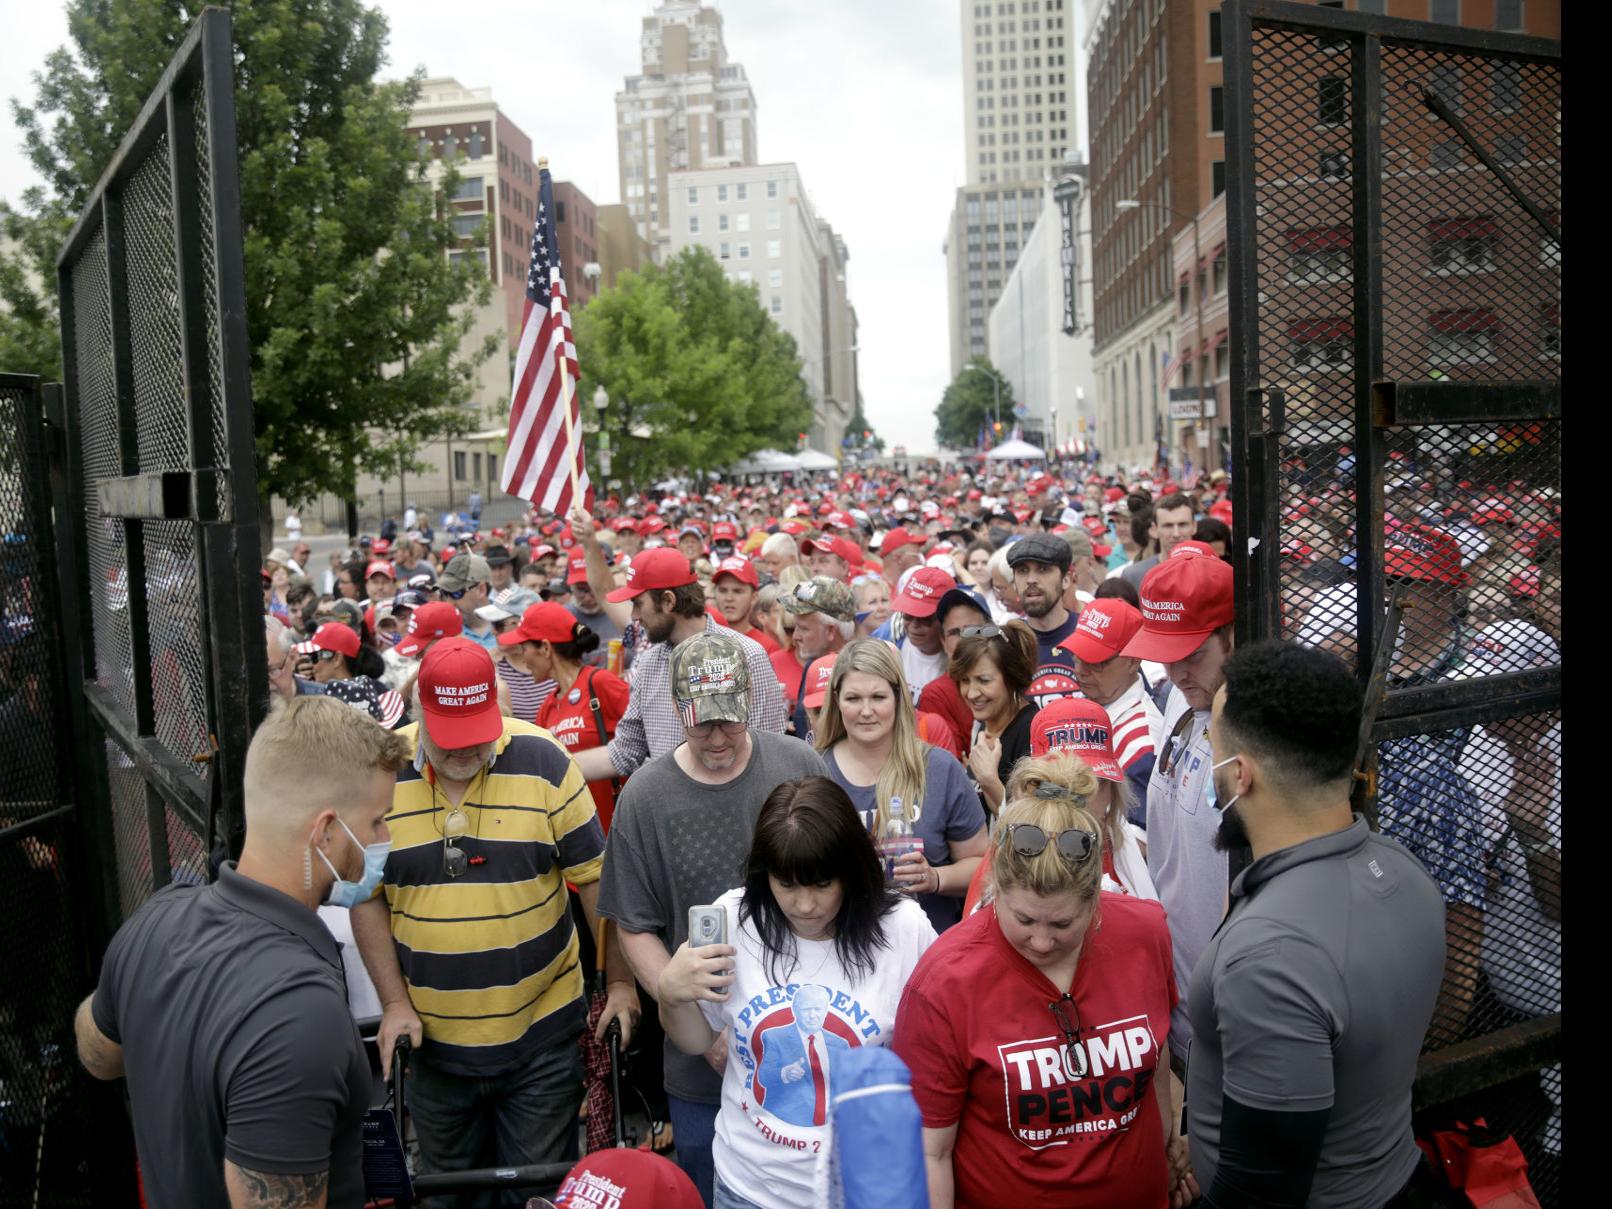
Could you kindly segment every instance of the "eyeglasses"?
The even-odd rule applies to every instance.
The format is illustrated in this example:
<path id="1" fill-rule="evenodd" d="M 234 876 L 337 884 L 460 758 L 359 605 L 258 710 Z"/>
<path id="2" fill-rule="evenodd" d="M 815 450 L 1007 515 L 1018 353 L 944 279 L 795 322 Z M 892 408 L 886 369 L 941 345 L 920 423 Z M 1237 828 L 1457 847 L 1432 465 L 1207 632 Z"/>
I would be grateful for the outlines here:
<path id="1" fill-rule="evenodd" d="M 445 817 L 442 827 L 444 842 L 443 873 L 450 878 L 457 878 L 465 872 L 468 866 L 468 855 L 457 847 L 457 842 L 467 834 L 469 829 L 468 817 L 456 806 Z"/>
<path id="2" fill-rule="evenodd" d="M 332 650 L 319 650 L 314 657 L 320 662 L 326 662 L 334 659 L 338 656 L 339 652 Z"/>
<path id="3" fill-rule="evenodd" d="M 1006 827 L 1007 838 L 1015 853 L 1024 857 L 1034 857 L 1042 853 L 1051 841 L 1049 833 L 1039 826 L 1028 823 L 1015 823 Z M 1070 828 L 1056 832 L 1056 846 L 1060 855 L 1071 864 L 1079 864 L 1088 859 L 1096 846 L 1097 840 L 1095 833 L 1082 828 Z"/>
<path id="4" fill-rule="evenodd" d="M 436 589 L 439 596 L 446 599 L 456 601 L 460 600 L 467 592 L 470 589 L 468 587 L 455 592 L 439 588 Z"/>
<path id="5" fill-rule="evenodd" d="M 717 721 L 713 720 L 696 724 L 686 728 L 688 732 L 702 739 L 708 739 L 713 733 L 716 728 L 720 728 L 724 735 L 731 737 L 736 736 L 748 728 L 748 721 L 729 721 L 725 720 Z"/>
<path id="6" fill-rule="evenodd" d="M 1066 1055 L 1070 1074 L 1075 1078 L 1084 1078 L 1089 1071 L 1085 1052 L 1079 1043 L 1081 1030 L 1074 999 L 1066 992 L 1060 999 L 1050 1002 L 1048 1006 L 1057 1019 L 1066 1041 Z"/>
<path id="7" fill-rule="evenodd" d="M 1003 637 L 1005 633 L 1002 627 L 992 624 L 964 625 L 958 632 L 959 636 L 964 638 L 981 637 L 989 639 Z"/>

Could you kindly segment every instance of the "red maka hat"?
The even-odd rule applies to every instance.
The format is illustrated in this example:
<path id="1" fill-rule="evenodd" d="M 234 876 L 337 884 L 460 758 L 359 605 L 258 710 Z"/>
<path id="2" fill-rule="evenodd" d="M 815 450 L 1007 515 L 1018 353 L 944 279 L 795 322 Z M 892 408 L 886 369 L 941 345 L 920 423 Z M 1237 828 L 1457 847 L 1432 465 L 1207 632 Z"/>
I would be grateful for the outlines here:
<path id="1" fill-rule="evenodd" d="M 1234 621 L 1234 574 L 1230 565 L 1207 550 L 1203 543 L 1183 542 L 1145 576 L 1140 591 L 1142 626 L 1123 650 L 1123 655 L 1165 663 L 1174 663 L 1193 653 L 1212 632 Z"/>
<path id="2" fill-rule="evenodd" d="M 1081 610 L 1075 629 L 1058 645 L 1069 650 L 1079 659 L 1092 664 L 1103 663 L 1122 653 L 1142 626 L 1142 616 L 1139 610 L 1121 598 L 1105 597 L 1092 601 Z"/>
<path id="3" fill-rule="evenodd" d="M 695 582 L 696 577 L 689 559 L 675 548 L 663 547 L 643 552 L 635 557 L 628 569 L 627 581 L 623 586 L 608 593 L 606 599 L 614 604 L 632 600 L 646 591 L 677 588 Z"/>
<path id="4" fill-rule="evenodd" d="M 672 1161 L 650 1151 L 622 1148 L 605 1148 L 591 1153 L 576 1163 L 559 1187 L 552 1203 L 556 1209 L 597 1209 L 607 1205 L 615 1209 L 704 1209 L 702 1198 L 691 1178 Z"/>
<path id="5" fill-rule="evenodd" d="M 903 527 L 898 526 L 887 533 L 880 544 L 878 553 L 887 558 L 896 550 L 906 545 L 912 545 L 923 546 L 927 540 L 926 536 L 920 533 L 915 533 Z"/>
<path id="6" fill-rule="evenodd" d="M 548 641 L 552 643 L 566 643 L 575 640 L 577 618 L 561 605 L 551 601 L 545 601 L 529 606 L 524 612 L 519 625 L 498 635 L 498 642 L 503 645 L 512 645 L 529 641 Z"/>
<path id="7" fill-rule="evenodd" d="M 923 566 L 912 572 L 901 591 L 892 599 L 892 609 L 907 615 L 925 618 L 933 616 L 941 598 L 957 584 L 953 577 L 940 568 Z"/>
<path id="8" fill-rule="evenodd" d="M 320 651 L 333 651 L 354 659 L 359 655 L 361 643 L 358 634 L 349 626 L 341 622 L 329 622 L 319 627 L 310 640 L 296 644 L 294 650 L 302 654 L 313 654 Z"/>
<path id="9" fill-rule="evenodd" d="M 1469 580 L 1468 573 L 1463 569 L 1460 547 L 1452 535 L 1429 526 L 1410 522 L 1390 523 L 1385 536 L 1383 574 L 1387 577 L 1442 583 L 1451 586 L 1464 586 Z"/>
<path id="10" fill-rule="evenodd" d="M 579 547 L 571 550 L 568 556 L 567 584 L 572 585 L 588 582 L 587 558 L 584 551 Z"/>
<path id="11" fill-rule="evenodd" d="M 453 637 L 462 634 L 463 620 L 459 610 L 454 604 L 447 602 L 431 602 L 416 608 L 411 614 L 408 629 L 395 648 L 398 654 L 407 657 L 417 656 L 427 644 L 437 639 Z"/>
<path id="12" fill-rule="evenodd" d="M 759 576 L 753 564 L 747 557 L 731 556 L 722 560 L 717 566 L 713 574 L 713 582 L 724 575 L 732 576 L 741 582 L 755 588 L 759 588 Z"/>
<path id="13" fill-rule="evenodd" d="M 838 652 L 832 652 L 816 659 L 808 666 L 805 682 L 806 687 L 802 697 L 802 704 L 809 709 L 815 709 L 822 705 L 826 698 Z"/>
<path id="14" fill-rule="evenodd" d="M 491 654 L 477 642 L 463 637 L 453 637 L 434 644 L 421 661 L 416 690 L 422 711 L 422 726 L 438 748 L 455 750 L 490 742 L 503 735 L 503 722 L 498 703 L 497 678 Z"/>
<path id="15" fill-rule="evenodd" d="M 392 563 L 382 560 L 371 561 L 367 566 L 365 574 L 366 581 L 369 577 L 379 574 L 395 580 L 396 576 Z"/>
<path id="16" fill-rule="evenodd" d="M 1081 759 L 1100 778 L 1115 782 L 1124 781 L 1124 774 L 1112 749 L 1112 723 L 1104 707 L 1089 699 L 1081 697 L 1062 697 L 1038 711 L 1031 721 L 1031 754 L 1036 757 L 1054 753 L 1067 753 Z"/>

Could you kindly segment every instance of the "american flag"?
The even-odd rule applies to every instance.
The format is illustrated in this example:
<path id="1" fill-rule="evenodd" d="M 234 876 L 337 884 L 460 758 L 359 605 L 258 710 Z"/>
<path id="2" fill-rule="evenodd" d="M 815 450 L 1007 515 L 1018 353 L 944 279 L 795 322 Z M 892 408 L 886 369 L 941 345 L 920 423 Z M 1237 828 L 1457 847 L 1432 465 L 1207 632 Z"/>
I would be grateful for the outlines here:
<path id="1" fill-rule="evenodd" d="M 578 369 L 560 257 L 553 221 L 554 208 L 551 175 L 546 167 L 540 169 L 540 189 L 519 346 L 516 359 L 507 445 L 501 483 L 503 490 L 560 516 L 573 505 L 572 466 L 586 507 L 591 508 L 593 495 L 583 459 L 577 380 Z M 566 366 L 565 396 L 562 400 L 562 357 Z M 569 443 L 565 411 L 571 415 Z"/>

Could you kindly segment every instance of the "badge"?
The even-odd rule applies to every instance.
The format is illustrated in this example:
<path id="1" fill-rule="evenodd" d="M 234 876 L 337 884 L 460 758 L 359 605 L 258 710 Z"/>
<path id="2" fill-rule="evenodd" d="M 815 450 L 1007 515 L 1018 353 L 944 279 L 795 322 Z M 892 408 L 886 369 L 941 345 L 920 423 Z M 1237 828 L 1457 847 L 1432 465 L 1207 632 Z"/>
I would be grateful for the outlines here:
<path id="1" fill-rule="evenodd" d="M 577 705 L 581 699 L 581 693 L 580 688 L 574 687 L 568 695 L 567 699 L 570 705 Z"/>

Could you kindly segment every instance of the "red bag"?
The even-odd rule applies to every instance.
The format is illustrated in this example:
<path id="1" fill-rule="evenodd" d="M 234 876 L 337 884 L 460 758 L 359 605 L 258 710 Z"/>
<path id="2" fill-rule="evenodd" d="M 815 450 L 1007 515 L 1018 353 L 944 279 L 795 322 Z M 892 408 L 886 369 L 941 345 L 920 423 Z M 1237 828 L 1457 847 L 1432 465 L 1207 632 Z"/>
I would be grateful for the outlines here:
<path id="1" fill-rule="evenodd" d="M 1481 1117 L 1469 1122 L 1455 1121 L 1417 1136 L 1417 1143 L 1452 1190 L 1463 1196 L 1474 1209 L 1542 1209 L 1527 1179 L 1527 1162 L 1518 1144 L 1510 1134 L 1500 1134 L 1490 1129 Z"/>

